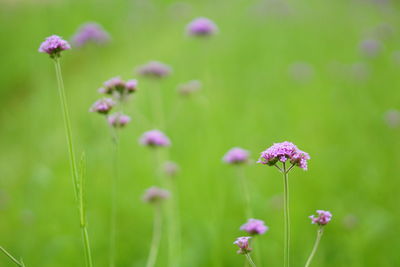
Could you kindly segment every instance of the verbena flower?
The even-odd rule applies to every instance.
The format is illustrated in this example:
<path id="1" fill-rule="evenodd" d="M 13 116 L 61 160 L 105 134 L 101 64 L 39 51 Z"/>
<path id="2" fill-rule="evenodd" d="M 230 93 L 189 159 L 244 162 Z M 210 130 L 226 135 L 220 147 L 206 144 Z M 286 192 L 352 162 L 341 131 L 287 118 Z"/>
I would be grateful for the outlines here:
<path id="1" fill-rule="evenodd" d="M 380 41 L 375 39 L 366 39 L 360 43 L 360 50 L 363 55 L 370 57 L 374 57 L 378 55 L 381 51 L 382 49 L 382 45 Z"/>
<path id="2" fill-rule="evenodd" d="M 179 166 L 175 162 L 169 161 L 167 162 L 165 162 L 163 166 L 163 171 L 164 169 L 165 174 L 171 177 L 175 176 L 179 171 Z"/>
<path id="3" fill-rule="evenodd" d="M 317 224 L 321 226 L 328 224 L 331 221 L 332 215 L 329 211 L 319 210 L 318 210 L 315 212 L 319 215 L 318 216 L 312 215 L 308 217 L 312 220 L 312 224 Z"/>
<path id="4" fill-rule="evenodd" d="M 137 91 L 138 81 L 134 79 L 130 80 L 126 82 L 123 80 L 118 76 L 110 79 L 104 82 L 103 87 L 102 86 L 99 90 L 98 89 L 99 93 L 107 94 L 111 95 L 118 94 L 118 96 L 125 96 Z"/>
<path id="5" fill-rule="evenodd" d="M 104 98 L 95 102 L 90 109 L 91 112 L 96 112 L 102 114 L 108 114 L 115 104 L 115 102 L 110 98 Z"/>
<path id="6" fill-rule="evenodd" d="M 172 71 L 171 67 L 163 63 L 156 61 L 151 61 L 147 63 L 138 67 L 136 70 L 137 73 L 143 76 L 154 78 L 163 78 L 170 75 Z"/>
<path id="7" fill-rule="evenodd" d="M 143 145 L 146 145 L 152 147 L 166 147 L 171 145 L 171 143 L 168 137 L 162 132 L 158 130 L 150 130 L 152 131 L 148 131 L 143 134 L 140 139 L 140 143 Z"/>
<path id="8" fill-rule="evenodd" d="M 129 116 L 119 112 L 109 115 L 107 119 L 110 126 L 117 128 L 121 128 L 128 124 L 131 120 L 131 119 Z"/>
<path id="9" fill-rule="evenodd" d="M 240 249 L 236 252 L 239 254 L 245 254 L 249 253 L 252 249 L 253 248 L 250 248 L 249 240 L 252 238 L 247 236 L 245 237 L 241 237 L 237 238 L 235 242 L 233 244 L 237 245 L 239 248 Z"/>
<path id="10" fill-rule="evenodd" d="M 183 96 L 187 96 L 191 95 L 196 92 L 200 90 L 202 85 L 200 81 L 196 80 L 193 80 L 186 83 L 182 84 L 178 86 L 178 92 Z"/>
<path id="11" fill-rule="evenodd" d="M 56 35 L 52 35 L 52 36 L 46 38 L 46 40 L 41 44 L 39 48 L 39 52 L 49 54 L 51 58 L 56 58 L 60 57 L 62 51 L 71 49 L 71 47 L 67 41 L 62 39 L 60 36 Z"/>
<path id="12" fill-rule="evenodd" d="M 265 233 L 269 228 L 265 225 L 264 221 L 256 219 L 249 219 L 247 223 L 243 224 L 240 228 L 240 230 L 246 231 L 248 234 L 253 235 L 260 235 Z"/>
<path id="13" fill-rule="evenodd" d="M 72 42 L 74 46 L 81 47 L 85 45 L 90 42 L 98 44 L 104 44 L 109 42 L 110 41 L 110 37 L 108 33 L 104 30 L 102 26 L 96 23 L 92 22 L 88 23 L 86 23 L 79 27 L 79 28 L 76 33 L 72 38 Z"/>
<path id="14" fill-rule="evenodd" d="M 170 198 L 170 192 L 167 190 L 163 189 L 153 186 L 146 190 L 143 196 L 143 201 L 147 202 L 148 203 L 158 203 L 169 198 Z"/>
<path id="15" fill-rule="evenodd" d="M 249 157 L 249 153 L 248 151 L 241 148 L 235 147 L 231 149 L 224 155 L 223 160 L 225 162 L 229 164 L 239 164 L 247 162 Z"/>
<path id="16" fill-rule="evenodd" d="M 288 162 L 301 168 L 307 171 L 307 160 L 311 159 L 307 153 L 298 149 L 297 146 L 290 142 L 285 141 L 281 143 L 276 143 L 265 151 L 261 152 L 261 156 L 258 161 L 259 163 L 271 166 L 275 165 L 278 161 L 283 163 Z"/>
<path id="17" fill-rule="evenodd" d="M 189 35 L 196 36 L 208 36 L 216 34 L 218 31 L 218 29 L 215 23 L 209 19 L 207 18 L 201 17 L 195 19 L 189 23 L 186 29 L 186 30 Z"/>

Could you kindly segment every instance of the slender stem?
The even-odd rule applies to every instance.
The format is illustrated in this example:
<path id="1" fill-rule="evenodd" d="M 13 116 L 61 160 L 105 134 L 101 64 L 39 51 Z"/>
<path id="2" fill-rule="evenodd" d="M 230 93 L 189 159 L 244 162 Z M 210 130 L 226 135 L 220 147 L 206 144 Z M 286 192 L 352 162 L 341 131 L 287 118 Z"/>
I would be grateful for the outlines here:
<path id="1" fill-rule="evenodd" d="M 162 232 L 162 219 L 161 208 L 159 204 L 155 204 L 154 210 L 153 235 L 149 254 L 147 262 L 146 267 L 153 267 L 155 264 L 157 257 L 161 238 Z"/>
<path id="2" fill-rule="evenodd" d="M 87 267 L 92 267 L 92 262 L 89 241 L 86 224 L 86 215 L 83 203 L 83 177 L 81 177 L 81 183 L 79 183 L 79 178 L 78 169 L 76 163 L 75 154 L 72 139 L 72 135 L 70 119 L 66 96 L 62 76 L 60 60 L 57 56 L 54 60 L 57 79 L 58 85 L 58 89 L 62 110 L 65 130 L 68 148 L 69 155 L 70 165 L 72 176 L 75 198 L 79 205 L 78 207 L 80 216 L 81 227 L 86 263 Z M 83 173 L 80 174 L 83 176 Z"/>
<path id="3" fill-rule="evenodd" d="M 0 245 L 0 250 L 8 257 L 17 265 L 21 267 L 24 267 L 25 266 L 23 262 L 22 263 L 22 259 L 20 262 L 14 258 L 11 254 L 2 247 Z"/>
<path id="4" fill-rule="evenodd" d="M 323 234 L 323 226 L 320 226 L 320 227 L 317 232 L 317 237 L 315 242 L 311 253 L 305 265 L 305 267 L 309 267 L 312 260 L 318 248 L 321 238 Z"/>
<path id="5" fill-rule="evenodd" d="M 114 148 L 114 155 L 113 170 L 114 174 L 111 178 L 111 202 L 110 233 L 109 240 L 110 244 L 109 253 L 109 266 L 111 267 L 115 266 L 115 257 L 117 248 L 116 247 L 116 239 L 117 235 L 116 231 L 117 227 L 117 185 L 119 178 L 119 170 L 118 166 L 119 156 L 119 136 L 116 128 L 111 128 L 112 132 Z"/>
<path id="6" fill-rule="evenodd" d="M 250 196 L 248 186 L 245 175 L 243 166 L 237 166 L 237 174 L 239 178 L 240 185 L 242 189 L 242 193 L 244 198 L 245 206 L 245 213 L 247 218 L 251 218 L 253 216 L 250 202 Z"/>
<path id="7" fill-rule="evenodd" d="M 289 203 L 289 190 L 288 171 L 286 170 L 286 166 L 284 162 L 283 164 L 284 184 L 284 213 L 285 221 L 284 225 L 285 229 L 284 234 L 284 267 L 289 267 L 290 255 L 290 224 Z"/>
<path id="8" fill-rule="evenodd" d="M 249 253 L 246 253 L 245 255 L 251 267 L 256 267 L 256 266 L 251 257 Z"/>

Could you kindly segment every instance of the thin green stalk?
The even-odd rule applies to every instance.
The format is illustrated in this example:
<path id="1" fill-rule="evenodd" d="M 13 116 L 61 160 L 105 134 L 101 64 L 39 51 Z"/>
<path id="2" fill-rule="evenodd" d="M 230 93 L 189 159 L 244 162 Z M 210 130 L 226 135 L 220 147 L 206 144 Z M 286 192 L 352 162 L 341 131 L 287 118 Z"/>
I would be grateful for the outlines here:
<path id="1" fill-rule="evenodd" d="M 153 235 L 149 254 L 147 262 L 146 267 L 153 267 L 155 264 L 157 258 L 162 232 L 162 219 L 161 208 L 158 203 L 156 203 L 154 209 L 154 214 L 153 231 Z"/>
<path id="2" fill-rule="evenodd" d="M 14 258 L 11 254 L 2 247 L 0 245 L 0 250 L 18 266 L 22 267 L 26 267 L 25 266 L 22 260 L 19 261 Z"/>
<path id="3" fill-rule="evenodd" d="M 256 267 L 256 266 L 251 257 L 249 253 L 246 253 L 245 255 L 247 260 L 249 263 L 251 267 Z"/>
<path id="4" fill-rule="evenodd" d="M 284 184 L 284 215 L 285 219 L 284 228 L 285 226 L 284 235 L 284 267 L 289 267 L 290 253 L 290 224 L 289 203 L 289 187 L 288 174 L 288 170 L 286 170 L 286 166 L 284 162 L 283 164 Z"/>
<path id="5" fill-rule="evenodd" d="M 70 165 L 72 176 L 74 191 L 75 198 L 78 203 L 78 210 L 79 208 L 81 226 L 84 249 L 85 256 L 86 260 L 86 264 L 88 267 L 92 267 L 91 252 L 90 253 L 89 238 L 87 233 L 86 222 L 86 215 L 85 210 L 83 204 L 83 182 L 81 184 L 81 188 L 79 185 L 79 178 L 78 169 L 76 163 L 75 154 L 72 139 L 71 126 L 69 112 L 67 102 L 61 70 L 60 60 L 57 56 L 54 60 L 58 86 L 58 89 L 62 110 L 65 130 L 68 148 Z M 81 173 L 81 180 L 83 181 L 83 177 L 83 173 Z"/>
<path id="6" fill-rule="evenodd" d="M 245 204 L 245 212 L 247 219 L 252 218 L 253 215 L 251 207 L 251 203 L 249 191 L 248 186 L 245 175 L 243 166 L 237 166 L 237 174 L 239 178 L 239 182 L 241 187 L 244 200 Z"/>
<path id="7" fill-rule="evenodd" d="M 317 237 L 315 242 L 311 253 L 305 265 L 305 267 L 309 267 L 314 256 L 318 248 L 321 238 L 323 234 L 323 226 L 320 226 L 317 232 Z"/>
<path id="8" fill-rule="evenodd" d="M 119 170 L 118 166 L 119 154 L 119 136 L 116 128 L 112 128 L 113 141 L 114 147 L 114 171 L 113 169 L 114 174 L 111 178 L 111 206 L 110 229 L 110 237 L 109 243 L 110 241 L 109 258 L 109 266 L 111 267 L 115 266 L 115 258 L 117 247 L 116 249 L 117 225 L 117 185 L 119 178 Z"/>

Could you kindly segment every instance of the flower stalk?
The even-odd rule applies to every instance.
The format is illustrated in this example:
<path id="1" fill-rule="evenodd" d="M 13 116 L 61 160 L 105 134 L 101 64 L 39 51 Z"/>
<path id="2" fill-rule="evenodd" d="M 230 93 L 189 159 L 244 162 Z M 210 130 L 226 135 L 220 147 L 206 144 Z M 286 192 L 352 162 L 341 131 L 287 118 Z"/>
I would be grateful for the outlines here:
<path id="1" fill-rule="evenodd" d="M 251 267 L 256 267 L 256 266 L 250 255 L 250 253 L 246 253 L 245 255 L 247 260 Z"/>
<path id="2" fill-rule="evenodd" d="M 160 203 L 157 203 L 154 208 L 154 214 L 153 231 L 153 235 L 151 243 L 150 250 L 147 262 L 146 267 L 152 267 L 155 265 L 159 249 L 162 232 L 162 219 L 161 208 L 159 204 Z"/>
<path id="3" fill-rule="evenodd" d="M 317 236 L 311 253 L 305 265 L 305 267 L 309 267 L 314 256 L 318 248 L 321 238 L 323 234 L 323 226 L 320 226 L 317 231 Z"/>
<path id="4" fill-rule="evenodd" d="M 23 262 L 22 259 L 19 261 L 14 257 L 6 250 L 1 246 L 0 245 L 0 250 L 12 261 L 18 266 L 22 267 L 26 267 L 25 266 Z"/>

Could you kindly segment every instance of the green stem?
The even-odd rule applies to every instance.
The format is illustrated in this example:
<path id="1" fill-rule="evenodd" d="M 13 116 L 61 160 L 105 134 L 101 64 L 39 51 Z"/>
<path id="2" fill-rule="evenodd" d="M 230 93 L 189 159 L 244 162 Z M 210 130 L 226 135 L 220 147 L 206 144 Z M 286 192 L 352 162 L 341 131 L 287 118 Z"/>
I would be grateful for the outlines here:
<path id="1" fill-rule="evenodd" d="M 65 130 L 68 148 L 70 165 L 72 176 L 75 198 L 79 205 L 78 209 L 79 209 L 81 225 L 83 240 L 84 247 L 84 251 L 86 258 L 86 262 L 87 266 L 91 267 L 92 265 L 91 255 L 88 236 L 87 232 L 85 215 L 83 204 L 83 192 L 82 185 L 80 189 L 79 184 L 79 178 L 78 171 L 76 163 L 75 154 L 72 139 L 71 126 L 69 112 L 67 102 L 62 75 L 60 61 L 57 56 L 54 60 L 58 86 L 58 89 L 62 110 Z"/>
<path id="2" fill-rule="evenodd" d="M 146 267 L 153 267 L 155 264 L 157 258 L 162 232 L 162 219 L 161 208 L 159 204 L 155 204 L 154 217 L 153 231 L 153 235 L 149 254 L 147 262 Z"/>
<path id="3" fill-rule="evenodd" d="M 285 219 L 284 228 L 285 226 L 284 235 L 284 267 L 289 267 L 290 253 L 290 224 L 289 203 L 289 190 L 288 171 L 286 170 L 286 166 L 284 162 L 283 164 L 284 184 L 284 215 Z"/>
<path id="4" fill-rule="evenodd" d="M 110 238 L 109 243 L 110 241 L 109 260 L 109 266 L 111 267 L 115 266 L 116 244 L 116 240 L 117 232 L 116 234 L 117 224 L 117 185 L 119 178 L 118 159 L 119 161 L 119 138 L 118 133 L 116 128 L 111 128 L 112 132 L 114 147 L 114 164 L 113 162 L 114 174 L 111 178 L 111 207 L 110 230 Z"/>
<path id="5" fill-rule="evenodd" d="M 248 186 L 245 175 L 243 166 L 237 166 L 237 174 L 239 178 L 240 185 L 242 189 L 242 193 L 243 195 L 246 208 L 245 207 L 245 212 L 247 219 L 252 218 L 252 211 L 250 202 L 251 202 L 249 193 Z"/>
<path id="6" fill-rule="evenodd" d="M 0 245 L 0 250 L 8 257 L 17 265 L 21 267 L 24 267 L 25 266 L 23 262 L 22 263 L 22 259 L 20 262 L 14 258 L 11 254 L 2 247 Z"/>
<path id="7" fill-rule="evenodd" d="M 249 263 L 251 267 L 256 267 L 256 266 L 251 257 L 249 253 L 246 253 L 245 255 L 247 260 Z"/>
<path id="8" fill-rule="evenodd" d="M 323 234 L 323 226 L 320 226 L 320 227 L 317 232 L 317 237 L 315 242 L 311 253 L 305 265 L 305 267 L 309 267 L 312 260 L 318 248 L 321 238 Z"/>

